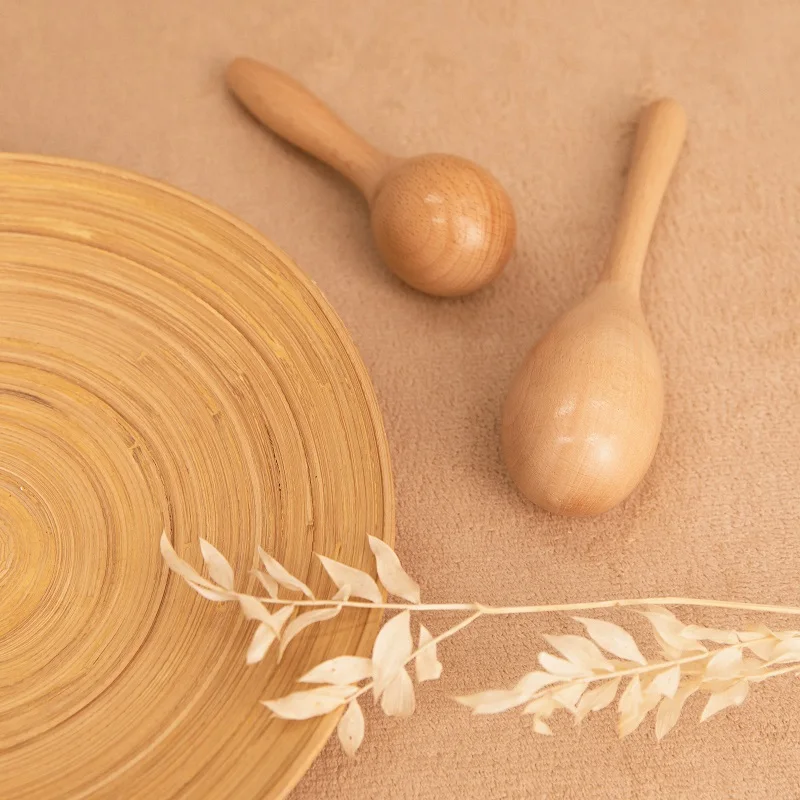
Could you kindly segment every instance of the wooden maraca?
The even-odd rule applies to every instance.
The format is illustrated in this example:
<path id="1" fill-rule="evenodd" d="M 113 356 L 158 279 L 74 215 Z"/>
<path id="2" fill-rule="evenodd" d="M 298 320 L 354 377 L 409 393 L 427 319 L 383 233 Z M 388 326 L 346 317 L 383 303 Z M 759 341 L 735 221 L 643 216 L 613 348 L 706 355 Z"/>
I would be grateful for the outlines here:
<path id="1" fill-rule="evenodd" d="M 558 319 L 531 351 L 514 378 L 503 410 L 502 447 L 509 472 L 523 494 L 540 506 L 554 513 L 579 516 L 603 513 L 625 499 L 641 481 L 653 459 L 661 430 L 664 396 L 660 363 L 642 311 L 639 296 L 642 270 L 655 220 L 685 137 L 686 121 L 684 110 L 674 100 L 662 99 L 646 108 L 640 120 L 618 224 L 600 283 L 586 298 Z"/>
<path id="2" fill-rule="evenodd" d="M 372 229 L 380 254 L 395 274 L 417 289 L 433 295 L 458 297 L 483 287 L 499 275 L 512 253 L 516 231 L 515 215 L 508 195 L 492 175 L 472 162 L 455 156 L 432 154 L 402 160 L 378 151 L 355 133 L 299 83 L 279 71 L 251 59 L 239 58 L 231 63 L 226 74 L 228 87 L 246 108 L 273 132 L 337 170 L 359 188 L 370 204 Z"/>

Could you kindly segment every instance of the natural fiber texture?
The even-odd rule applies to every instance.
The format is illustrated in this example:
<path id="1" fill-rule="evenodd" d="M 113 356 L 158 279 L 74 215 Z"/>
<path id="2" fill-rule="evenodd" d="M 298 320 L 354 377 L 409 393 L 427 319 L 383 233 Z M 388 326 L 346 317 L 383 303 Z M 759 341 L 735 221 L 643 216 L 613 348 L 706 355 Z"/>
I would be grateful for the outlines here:
<path id="1" fill-rule="evenodd" d="M 0 647 L 0 798 L 59 798 L 208 797 L 278 795 L 298 779 L 333 727 L 333 719 L 291 726 L 258 712 L 260 695 L 285 692 L 309 667 L 342 651 L 370 653 L 377 614 L 321 625 L 314 636 L 298 636 L 278 671 L 271 656 L 257 670 L 232 657 L 249 639 L 249 626 L 184 592 L 182 582 L 167 578 L 157 548 L 163 527 L 179 551 L 202 534 L 204 558 L 219 560 L 210 575 L 223 587 L 233 588 L 233 573 L 216 548 L 224 550 L 240 576 L 238 588 L 261 589 L 248 570 L 257 565 L 257 543 L 279 556 L 313 591 L 326 579 L 311 550 L 370 566 L 369 533 L 393 538 L 393 499 L 385 438 L 368 378 L 337 318 L 283 254 L 248 229 L 200 202 L 131 175 L 76 164 L 0 155 L 0 529 L 2 533 Z"/>
<path id="2" fill-rule="evenodd" d="M 798 4 L 793 0 L 679 2 L 675 0 L 500 0 L 491 3 L 456 0 L 295 0 L 291 2 L 186 0 L 70 0 L 4 0 L 0 28 L 0 150 L 41 151 L 134 168 L 206 197 L 253 224 L 285 250 L 314 278 L 348 326 L 374 380 L 390 443 L 398 502 L 397 554 L 436 601 L 553 602 L 672 594 L 798 605 L 798 532 L 800 528 L 800 330 L 800 196 Z M 512 686 L 543 647 L 533 631 L 580 634 L 580 627 L 560 618 L 477 621 L 439 654 L 447 669 L 438 683 L 421 685 L 417 714 L 395 722 L 365 703 L 368 736 L 353 762 L 332 741 L 293 794 L 293 800 L 401 798 L 529 798 L 533 800 L 789 798 L 797 794 L 800 682 L 784 677 L 759 685 L 756 697 L 698 727 L 703 698 L 690 697 L 679 724 L 658 746 L 650 729 L 616 740 L 613 715 L 599 716 L 577 732 L 568 720 L 554 738 L 534 736 L 521 718 L 474 718 L 448 698 L 484 687 Z M 621 508 L 594 520 L 568 520 L 543 514 L 520 498 L 510 484 L 499 454 L 499 411 L 513 373 L 534 341 L 567 306 L 594 284 L 609 242 L 634 129 L 643 101 L 663 95 L 675 96 L 688 110 L 687 142 L 655 233 L 643 280 L 644 307 L 664 368 L 667 395 L 662 439 L 644 485 Z M 371 140 L 399 156 L 435 150 L 463 155 L 490 169 L 507 187 L 517 210 L 520 243 L 504 277 L 483 293 L 458 301 L 433 300 L 408 290 L 379 264 L 362 199 L 333 174 L 268 136 L 226 94 L 221 76 L 228 59 L 244 54 L 264 59 L 302 80 Z M 692 614 L 691 621 L 731 629 L 752 618 L 723 611 Z M 252 692 L 252 719 L 264 723 L 263 686 Z M 248 643 L 243 637 L 227 663 L 238 670 Z M 205 735 L 233 741 L 238 729 L 216 727 Z M 198 598 L 220 624 L 227 612 Z M 211 766 L 204 784 L 212 798 L 216 784 Z M 182 554 L 200 564 L 196 542 Z M 648 642 L 645 620 L 632 634 Z M 608 617 L 628 626 L 628 614 Z"/>

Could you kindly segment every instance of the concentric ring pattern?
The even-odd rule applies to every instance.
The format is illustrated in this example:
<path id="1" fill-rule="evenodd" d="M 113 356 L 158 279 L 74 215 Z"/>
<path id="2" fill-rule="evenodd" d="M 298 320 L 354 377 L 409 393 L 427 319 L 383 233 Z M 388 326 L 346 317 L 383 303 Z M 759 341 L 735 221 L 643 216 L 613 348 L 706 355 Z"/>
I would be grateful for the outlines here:
<path id="1" fill-rule="evenodd" d="M 301 671 L 334 654 L 368 652 L 378 622 L 374 615 L 344 614 L 295 640 L 284 659 L 246 668 L 243 657 L 251 627 L 232 606 L 209 603 L 166 572 L 157 549 L 161 529 L 167 529 L 179 553 L 199 567 L 198 537 L 205 537 L 231 559 L 240 589 L 255 588 L 249 574 L 259 542 L 314 588 L 328 592 L 329 584 L 311 554 L 316 550 L 373 572 L 366 534 L 393 538 L 393 500 L 387 443 L 368 377 L 343 327 L 313 285 L 274 247 L 246 226 L 199 200 L 135 175 L 95 165 L 29 156 L 1 155 L 0 160 L 0 797 L 10 800 L 58 798 L 255 798 L 280 796 L 297 781 L 329 735 L 335 719 L 288 724 L 271 718 L 258 701 L 288 692 Z"/>

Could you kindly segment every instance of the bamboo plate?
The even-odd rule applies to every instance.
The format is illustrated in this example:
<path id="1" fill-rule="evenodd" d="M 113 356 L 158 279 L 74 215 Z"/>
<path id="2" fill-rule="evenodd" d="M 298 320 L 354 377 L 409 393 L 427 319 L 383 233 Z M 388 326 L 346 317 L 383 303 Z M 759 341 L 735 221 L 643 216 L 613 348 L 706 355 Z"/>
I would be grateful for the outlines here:
<path id="1" fill-rule="evenodd" d="M 158 538 L 165 527 L 179 552 L 199 568 L 198 537 L 205 537 L 230 558 L 242 589 L 252 588 L 258 542 L 313 588 L 331 589 L 311 551 L 318 551 L 375 573 L 366 534 L 393 541 L 393 498 L 387 443 L 369 379 L 347 332 L 317 290 L 281 252 L 245 225 L 195 198 L 149 180 L 106 167 L 41 157 L 0 155 L 0 798 L 254 798 L 283 796 L 300 778 L 330 734 L 337 718 L 286 723 L 271 717 L 258 701 L 288 693 L 301 672 L 332 655 L 369 652 L 379 615 L 345 614 L 294 641 L 277 670 L 273 655 L 261 665 L 246 668 L 243 657 L 253 628 L 234 607 L 205 601 L 168 573 L 159 555 Z"/>

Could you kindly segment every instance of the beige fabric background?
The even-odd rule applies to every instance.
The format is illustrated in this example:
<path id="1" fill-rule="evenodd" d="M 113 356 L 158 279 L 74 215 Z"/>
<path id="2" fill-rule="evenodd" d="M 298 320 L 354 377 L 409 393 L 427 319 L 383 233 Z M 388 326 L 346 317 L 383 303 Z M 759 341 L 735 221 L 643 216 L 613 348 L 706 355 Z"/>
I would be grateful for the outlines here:
<path id="1" fill-rule="evenodd" d="M 290 253 L 319 284 L 349 327 L 376 384 L 392 449 L 399 507 L 398 551 L 431 600 L 562 601 L 667 593 L 800 605 L 800 490 L 800 103 L 800 8 L 794 0 L 744 1 L 433 0 L 3 0 L 0 10 L 0 149 L 41 152 L 106 162 L 146 173 L 208 198 L 250 222 Z M 330 744 L 293 794 L 294 798 L 794 798 L 800 791 L 800 682 L 784 679 L 756 687 L 746 704 L 698 728 L 699 701 L 693 701 L 674 735 L 657 747 L 651 725 L 620 744 L 610 715 L 597 716 L 578 732 L 564 719 L 557 739 L 536 738 L 518 715 L 473 719 L 447 695 L 511 682 L 531 667 L 540 643 L 533 633 L 571 629 L 564 619 L 480 622 L 442 651 L 447 676 L 421 689 L 419 713 L 404 723 L 368 714 L 368 739 L 357 761 L 349 763 Z M 527 349 L 557 314 L 593 283 L 609 240 L 635 117 L 643 99 L 669 92 L 685 104 L 690 120 L 687 145 L 664 209 L 645 276 L 644 300 L 667 378 L 667 411 L 662 442 L 642 489 L 620 509 L 586 522 L 551 517 L 524 502 L 507 482 L 498 451 L 498 411 L 510 376 Z M 227 98 L 219 76 L 227 60 L 240 53 L 267 59 L 307 82 L 375 143 L 401 155 L 436 150 L 463 154 L 490 168 L 506 185 L 519 211 L 518 252 L 503 279 L 476 297 L 455 301 L 434 300 L 409 291 L 382 268 L 370 240 L 367 216 L 358 196 L 333 174 L 266 135 Z"/>

